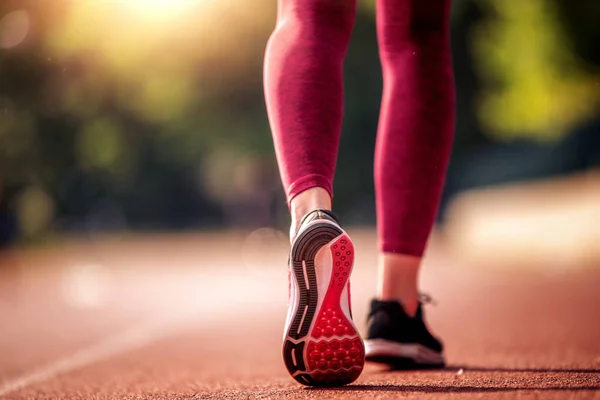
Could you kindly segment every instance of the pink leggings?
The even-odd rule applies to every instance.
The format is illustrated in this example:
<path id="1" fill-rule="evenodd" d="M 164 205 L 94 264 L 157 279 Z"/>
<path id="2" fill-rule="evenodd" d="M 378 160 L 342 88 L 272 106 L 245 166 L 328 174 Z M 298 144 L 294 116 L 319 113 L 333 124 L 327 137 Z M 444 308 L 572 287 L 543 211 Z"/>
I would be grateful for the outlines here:
<path id="1" fill-rule="evenodd" d="M 383 70 L 384 84 L 374 166 L 379 243 L 382 251 L 419 256 L 423 253 L 438 210 L 453 139 L 454 111 L 454 87 L 449 36 L 450 0 L 377 0 L 377 19 L 379 50 Z M 278 22 L 267 48 L 265 64 L 265 92 L 268 112 L 279 167 L 288 202 L 296 195 L 311 187 L 323 187 L 333 196 L 332 183 L 335 170 L 343 113 L 343 65 L 355 19 L 356 0 L 279 0 Z"/>

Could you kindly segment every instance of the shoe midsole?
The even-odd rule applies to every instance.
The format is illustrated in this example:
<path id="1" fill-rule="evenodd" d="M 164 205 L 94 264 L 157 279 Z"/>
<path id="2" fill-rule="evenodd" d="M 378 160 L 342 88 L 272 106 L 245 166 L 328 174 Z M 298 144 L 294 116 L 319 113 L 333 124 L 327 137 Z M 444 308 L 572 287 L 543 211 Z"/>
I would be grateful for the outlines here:
<path id="1" fill-rule="evenodd" d="M 440 364 L 444 363 L 444 358 L 442 353 L 433 350 L 423 345 L 416 343 L 400 343 L 393 341 L 382 339 L 370 339 L 365 341 L 365 350 L 367 359 L 371 357 L 409 358 L 419 364 Z"/>

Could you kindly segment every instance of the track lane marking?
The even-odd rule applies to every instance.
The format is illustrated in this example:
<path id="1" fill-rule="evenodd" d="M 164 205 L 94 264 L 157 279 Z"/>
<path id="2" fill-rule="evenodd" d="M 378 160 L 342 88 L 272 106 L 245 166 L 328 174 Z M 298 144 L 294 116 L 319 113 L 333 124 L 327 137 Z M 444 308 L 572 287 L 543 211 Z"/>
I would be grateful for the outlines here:
<path id="1" fill-rule="evenodd" d="M 47 381 L 61 374 L 103 361 L 120 354 L 144 347 L 184 329 L 192 323 L 188 320 L 186 324 L 182 321 L 174 322 L 165 319 L 132 327 L 90 346 L 78 350 L 68 356 L 60 358 L 38 369 L 0 385 L 0 396 L 4 396 L 37 383 Z"/>
<path id="2" fill-rule="evenodd" d="M 212 285 L 206 284 L 200 297 L 197 296 L 197 291 L 180 290 L 177 298 L 172 298 L 161 306 L 148 310 L 153 315 L 169 315 L 168 318 L 153 319 L 133 326 L 87 347 L 82 348 L 67 356 L 58 359 L 30 372 L 0 384 L 0 398 L 35 384 L 48 381 L 58 376 L 111 358 L 118 355 L 150 345 L 160 340 L 203 324 L 213 324 L 217 321 L 230 318 L 234 315 L 259 310 L 266 313 L 269 308 L 279 307 L 279 303 L 271 301 L 277 297 L 273 291 L 274 287 L 259 281 L 248 281 L 247 276 L 242 274 L 235 277 L 226 275 L 218 278 L 212 277 Z M 236 296 L 227 295 L 223 300 L 223 288 L 227 288 L 227 293 L 238 293 Z M 247 298 L 249 294 L 253 295 L 252 299 Z"/>

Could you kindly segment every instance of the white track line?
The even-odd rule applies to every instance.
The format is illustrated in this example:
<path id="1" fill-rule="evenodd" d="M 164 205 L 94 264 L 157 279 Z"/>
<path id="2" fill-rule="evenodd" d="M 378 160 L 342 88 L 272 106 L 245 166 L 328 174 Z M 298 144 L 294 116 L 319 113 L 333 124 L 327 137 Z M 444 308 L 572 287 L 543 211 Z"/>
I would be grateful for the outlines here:
<path id="1" fill-rule="evenodd" d="M 0 397 L 32 385 L 49 380 L 59 375 L 108 359 L 117 355 L 147 346 L 157 341 L 200 324 L 214 324 L 216 320 L 231 318 L 232 314 L 241 314 L 258 310 L 265 312 L 279 303 L 271 301 L 274 297 L 271 285 L 255 280 L 249 280 L 246 275 L 231 276 L 225 274 L 218 278 L 213 277 L 210 284 L 202 288 L 200 297 L 196 297 L 198 292 L 191 293 L 182 289 L 182 285 L 177 286 L 180 290 L 180 297 L 170 296 L 161 297 L 162 302 L 168 304 L 154 310 L 153 315 L 168 315 L 168 318 L 155 318 L 147 322 L 132 327 L 88 347 L 79 350 L 68 356 L 59 359 L 29 373 L 0 384 Z M 252 302 L 249 302 L 248 293 L 253 293 Z M 195 280 L 189 280 L 190 284 L 195 285 Z"/>
<path id="2" fill-rule="evenodd" d="M 39 369 L 7 382 L 0 386 L 0 397 L 37 383 L 49 380 L 63 373 L 70 371 L 108 359 L 116 355 L 146 346 L 170 335 L 184 328 L 185 324 L 183 320 L 177 321 L 168 321 L 162 320 L 133 327 L 110 337 L 100 342 L 77 351 L 69 356 L 57 360 Z"/>

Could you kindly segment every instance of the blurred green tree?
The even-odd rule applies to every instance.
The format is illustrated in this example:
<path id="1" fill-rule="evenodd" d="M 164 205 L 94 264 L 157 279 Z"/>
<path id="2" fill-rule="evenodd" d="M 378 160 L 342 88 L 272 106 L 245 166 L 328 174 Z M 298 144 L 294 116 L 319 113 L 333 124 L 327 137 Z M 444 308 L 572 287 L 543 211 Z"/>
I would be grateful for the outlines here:
<path id="1" fill-rule="evenodd" d="M 146 229 L 185 228 L 241 223 L 240 214 L 251 214 L 250 224 L 285 222 L 286 207 L 277 174 L 263 97 L 262 74 L 264 48 L 275 23 L 276 5 L 272 0 L 241 2 L 234 0 L 173 2 L 165 1 L 3 0 L 0 4 L 0 213 L 8 211 L 17 216 L 23 239 L 42 238 L 50 233 L 102 229 Z M 572 3 L 565 0 L 514 2 L 499 0 L 454 0 L 453 45 L 458 94 L 457 155 L 490 140 L 482 135 L 503 139 L 526 137 L 549 140 L 563 135 L 571 126 L 597 113 L 599 52 L 597 44 L 600 17 L 595 0 Z M 346 106 L 336 182 L 336 209 L 353 222 L 374 222 L 372 162 L 382 83 L 377 51 L 373 1 L 362 1 L 345 68 Z"/>
<path id="2" fill-rule="evenodd" d="M 486 130 L 496 138 L 509 139 L 526 137 L 541 140 L 554 140 L 565 135 L 575 126 L 583 121 L 597 115 L 600 96 L 598 82 L 600 78 L 600 69 L 590 68 L 577 56 L 576 47 L 572 45 L 574 37 L 569 34 L 557 1 L 539 0 L 516 2 L 501 0 L 482 0 L 493 12 L 494 18 L 482 21 L 472 38 L 478 70 L 484 81 L 480 97 L 479 117 Z M 584 1 L 576 4 L 570 3 L 570 8 L 580 10 L 591 5 L 598 11 L 598 2 Z M 593 13 L 591 9 L 588 18 L 593 18 L 597 25 L 600 21 L 600 12 Z"/>

